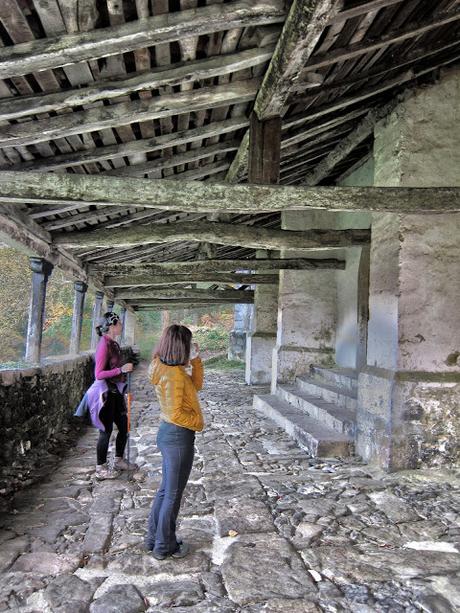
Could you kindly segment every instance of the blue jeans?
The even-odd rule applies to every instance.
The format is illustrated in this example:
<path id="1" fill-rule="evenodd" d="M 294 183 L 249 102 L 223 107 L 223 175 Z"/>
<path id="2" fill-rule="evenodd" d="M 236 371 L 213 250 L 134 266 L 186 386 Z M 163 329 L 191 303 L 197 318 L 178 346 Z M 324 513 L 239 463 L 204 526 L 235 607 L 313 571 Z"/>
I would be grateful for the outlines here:
<path id="1" fill-rule="evenodd" d="M 162 455 L 162 481 L 151 508 L 148 524 L 148 531 L 146 539 L 146 547 L 160 554 L 167 554 L 174 553 L 178 547 L 176 536 L 176 523 L 183 493 L 191 471 L 194 457 L 194 451 L 195 431 L 162 421 L 159 428 L 157 438 L 157 445 Z"/>

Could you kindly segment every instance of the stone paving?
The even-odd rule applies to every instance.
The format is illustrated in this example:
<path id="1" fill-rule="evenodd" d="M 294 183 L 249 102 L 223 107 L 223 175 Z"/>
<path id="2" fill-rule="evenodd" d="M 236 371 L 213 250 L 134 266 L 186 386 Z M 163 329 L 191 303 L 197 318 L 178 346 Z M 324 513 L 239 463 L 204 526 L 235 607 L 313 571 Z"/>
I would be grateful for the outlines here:
<path id="1" fill-rule="evenodd" d="M 241 371 L 225 373 L 206 372 L 206 390 L 202 393 L 207 429 L 197 436 L 197 456 L 181 513 L 179 535 L 193 547 L 187 559 L 157 561 L 142 548 L 148 510 L 160 480 L 161 456 L 154 445 L 159 409 L 142 365 L 136 373 L 131 452 L 141 467 L 129 482 L 125 474 L 115 481 L 95 482 L 94 473 L 96 432 L 90 428 L 66 455 L 47 480 L 18 494 L 9 513 L 3 513 L 0 535 L 0 611 L 79 613 L 134 613 L 138 611 L 215 612 L 377 612 L 420 611 L 442 613 L 460 610 L 460 470 L 415 471 L 385 475 L 354 460 L 314 460 L 297 447 L 284 432 L 252 410 L 252 389 L 243 384 Z"/>

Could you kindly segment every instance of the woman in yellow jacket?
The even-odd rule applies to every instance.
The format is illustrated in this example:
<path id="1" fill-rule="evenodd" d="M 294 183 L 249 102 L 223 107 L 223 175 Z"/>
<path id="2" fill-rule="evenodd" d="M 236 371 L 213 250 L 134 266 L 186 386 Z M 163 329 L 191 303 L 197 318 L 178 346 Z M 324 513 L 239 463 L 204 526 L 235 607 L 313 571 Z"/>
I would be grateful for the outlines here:
<path id="1" fill-rule="evenodd" d="M 157 437 L 157 444 L 162 455 L 162 481 L 153 503 L 149 517 L 146 545 L 156 559 L 163 560 L 169 556 L 176 558 L 184 557 L 189 551 L 189 545 L 176 539 L 176 523 L 183 493 L 191 471 L 194 455 L 195 432 L 203 430 L 203 419 L 197 393 L 203 387 L 203 368 L 196 343 L 192 348 L 192 333 L 186 326 L 172 325 L 166 328 L 154 353 L 153 360 L 149 370 L 150 381 L 155 387 L 160 405 L 161 419 Z M 192 370 L 191 376 L 186 372 L 185 367 L 190 363 Z"/>

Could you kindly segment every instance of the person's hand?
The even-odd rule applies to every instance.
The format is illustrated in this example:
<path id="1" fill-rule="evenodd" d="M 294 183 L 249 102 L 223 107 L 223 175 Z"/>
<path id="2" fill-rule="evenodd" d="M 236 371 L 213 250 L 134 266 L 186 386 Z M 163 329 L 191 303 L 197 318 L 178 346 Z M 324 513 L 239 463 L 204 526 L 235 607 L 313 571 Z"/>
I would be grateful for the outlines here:
<path id="1" fill-rule="evenodd" d="M 199 356 L 199 347 L 197 343 L 192 343 L 190 357 L 190 359 L 193 359 Z"/>
<path id="2" fill-rule="evenodd" d="M 121 368 L 121 372 L 124 373 L 128 373 L 133 371 L 133 364 L 131 363 L 125 363 Z"/>

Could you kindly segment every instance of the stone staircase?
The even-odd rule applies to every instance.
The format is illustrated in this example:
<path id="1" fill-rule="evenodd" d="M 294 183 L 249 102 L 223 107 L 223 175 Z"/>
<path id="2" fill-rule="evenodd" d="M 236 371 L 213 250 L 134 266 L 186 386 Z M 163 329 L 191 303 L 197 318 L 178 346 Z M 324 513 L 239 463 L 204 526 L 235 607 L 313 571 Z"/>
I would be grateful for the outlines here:
<path id="1" fill-rule="evenodd" d="M 330 369 L 318 366 L 312 366 L 308 375 L 298 376 L 294 385 L 279 384 L 275 394 L 254 396 L 254 407 L 279 425 L 314 457 L 347 457 L 354 454 L 354 443 L 356 431 L 357 393 L 357 372 L 351 369 L 339 368 Z"/>

